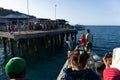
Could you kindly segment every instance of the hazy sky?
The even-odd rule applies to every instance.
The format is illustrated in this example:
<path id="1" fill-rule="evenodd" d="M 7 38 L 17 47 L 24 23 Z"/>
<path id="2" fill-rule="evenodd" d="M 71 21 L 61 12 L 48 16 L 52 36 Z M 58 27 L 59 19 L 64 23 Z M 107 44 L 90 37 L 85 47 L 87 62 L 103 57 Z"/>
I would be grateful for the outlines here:
<path id="1" fill-rule="evenodd" d="M 29 14 L 32 15 L 36 16 L 38 18 L 46 18 L 55 19 L 55 7 L 56 9 L 56 18 L 59 19 L 66 19 L 71 24 L 75 24 L 92 25 L 120 25 L 120 0 L 28 0 L 29 4 Z M 16 11 L 20 11 L 20 12 L 28 14 L 27 7 L 27 0 L 0 0 L 0 7 L 2 7 L 7 9 L 11 9 Z M 56 7 L 54 6 L 57 5 Z"/>

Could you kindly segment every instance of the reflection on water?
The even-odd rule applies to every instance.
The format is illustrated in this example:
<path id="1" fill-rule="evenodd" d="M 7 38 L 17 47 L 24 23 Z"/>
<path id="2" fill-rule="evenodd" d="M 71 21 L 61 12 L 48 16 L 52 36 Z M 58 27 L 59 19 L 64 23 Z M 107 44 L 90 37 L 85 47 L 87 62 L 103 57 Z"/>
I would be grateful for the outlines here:
<path id="1" fill-rule="evenodd" d="M 56 80 L 57 76 L 59 73 L 64 63 L 67 58 L 66 55 L 66 51 L 64 50 L 58 50 L 56 51 L 48 51 L 45 53 L 44 51 L 42 54 L 42 51 L 40 56 L 35 59 L 34 58 L 34 62 L 32 59 L 29 61 L 29 63 L 27 71 L 28 73 L 27 72 L 27 77 L 31 79 L 32 80 L 36 79 L 37 80 Z M 32 60 L 32 62 L 30 62 L 31 60 Z"/>
<path id="2" fill-rule="evenodd" d="M 5 74 L 4 70 L 5 60 L 5 56 L 3 52 L 3 47 L 2 49 L 0 44 L 0 80 L 7 80 L 8 78 Z"/>
<path id="3" fill-rule="evenodd" d="M 25 59 L 28 65 L 27 66 L 27 77 L 31 80 L 56 80 L 57 76 L 59 73 L 59 72 L 61 69 L 66 59 L 67 59 L 66 54 L 66 50 L 64 49 L 55 50 L 42 48 L 42 49 L 43 50 L 38 53 L 34 53 L 33 55 L 32 51 L 27 55 L 26 55 Z M 6 80 L 6 77 L 4 73 L 4 65 L 5 57 L 3 53 L 3 48 L 0 48 L 0 80 Z"/>

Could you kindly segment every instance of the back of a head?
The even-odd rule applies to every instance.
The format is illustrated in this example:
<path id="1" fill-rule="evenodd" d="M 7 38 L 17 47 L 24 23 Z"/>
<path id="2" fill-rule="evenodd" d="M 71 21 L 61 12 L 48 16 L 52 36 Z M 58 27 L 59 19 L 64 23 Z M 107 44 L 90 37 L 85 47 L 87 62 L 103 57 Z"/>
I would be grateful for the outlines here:
<path id="1" fill-rule="evenodd" d="M 11 58 L 7 63 L 5 66 L 5 73 L 11 78 L 21 78 L 22 73 L 25 72 L 26 67 L 26 63 L 25 60 L 19 57 L 13 57 L 15 58 Z"/>
<path id="2" fill-rule="evenodd" d="M 83 38 L 85 38 L 85 35 L 83 34 L 80 36 Z"/>
<path id="3" fill-rule="evenodd" d="M 89 54 L 88 56 L 87 51 L 79 49 L 75 49 L 77 50 L 72 51 L 70 56 L 70 60 L 71 60 L 73 65 L 78 67 L 81 68 L 81 67 L 84 68 L 87 63 L 87 61 L 89 57 Z"/>
<path id="4" fill-rule="evenodd" d="M 90 29 L 87 29 L 87 33 L 90 33 Z"/>
<path id="5" fill-rule="evenodd" d="M 103 71 L 105 68 L 105 66 L 103 62 L 99 61 L 97 61 L 96 63 L 95 61 L 95 65 L 94 63 L 96 74 L 101 77 L 102 77 Z"/>

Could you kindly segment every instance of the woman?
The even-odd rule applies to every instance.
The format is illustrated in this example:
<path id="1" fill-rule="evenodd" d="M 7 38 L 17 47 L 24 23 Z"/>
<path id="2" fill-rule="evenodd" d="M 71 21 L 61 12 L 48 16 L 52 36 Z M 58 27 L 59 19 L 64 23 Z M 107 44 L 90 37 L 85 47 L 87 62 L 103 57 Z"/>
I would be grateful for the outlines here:
<path id="1" fill-rule="evenodd" d="M 81 45 L 83 48 L 84 49 L 86 45 L 86 39 L 84 34 L 82 34 L 80 39 Z"/>
<path id="2" fill-rule="evenodd" d="M 87 63 L 87 61 L 89 57 L 89 56 L 85 50 L 77 49 L 73 51 L 72 51 L 70 56 L 70 60 L 71 68 L 66 68 L 68 69 L 65 68 L 63 72 L 64 72 L 64 74 L 61 79 L 62 80 L 100 80 L 98 76 L 97 77 L 97 73 L 96 75 L 91 69 L 86 69 L 85 67 Z"/>
<path id="3" fill-rule="evenodd" d="M 120 80 L 120 48 L 115 48 L 114 50 L 113 48 L 113 53 L 111 57 L 112 58 L 112 62 L 107 59 L 107 57 L 108 59 L 107 54 L 103 57 L 103 61 L 106 67 L 103 72 L 103 80 Z"/>

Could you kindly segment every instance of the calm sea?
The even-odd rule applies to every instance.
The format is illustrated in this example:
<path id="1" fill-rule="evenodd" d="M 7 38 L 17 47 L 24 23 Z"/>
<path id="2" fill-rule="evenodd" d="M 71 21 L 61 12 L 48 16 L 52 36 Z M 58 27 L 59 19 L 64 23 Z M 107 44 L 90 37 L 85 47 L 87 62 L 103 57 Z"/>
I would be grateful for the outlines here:
<path id="1" fill-rule="evenodd" d="M 31 80 L 56 80 L 57 77 L 63 65 L 67 58 L 66 55 L 66 50 L 58 50 L 54 51 L 51 51 L 41 52 L 40 57 L 36 56 L 38 57 L 29 57 L 28 59 L 29 63 L 27 69 L 27 77 Z M 112 52 L 113 48 L 120 47 L 120 26 L 86 26 L 86 29 L 90 29 L 92 34 L 93 34 L 94 37 L 93 50 L 97 54 L 101 57 L 103 57 L 105 53 L 110 52 Z M 78 40 L 81 34 L 84 33 L 85 35 L 86 31 L 79 31 L 77 35 L 77 40 Z M 0 49 L 0 57 L 3 55 L 2 52 L 3 51 L 1 47 Z M 1 64 L 0 66 L 1 68 Z M 1 59 L 3 58 L 0 58 Z M 1 77 L 0 79 L 1 80 Z"/>

